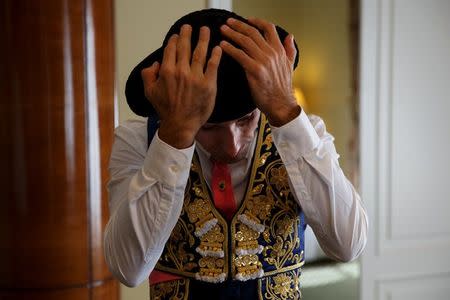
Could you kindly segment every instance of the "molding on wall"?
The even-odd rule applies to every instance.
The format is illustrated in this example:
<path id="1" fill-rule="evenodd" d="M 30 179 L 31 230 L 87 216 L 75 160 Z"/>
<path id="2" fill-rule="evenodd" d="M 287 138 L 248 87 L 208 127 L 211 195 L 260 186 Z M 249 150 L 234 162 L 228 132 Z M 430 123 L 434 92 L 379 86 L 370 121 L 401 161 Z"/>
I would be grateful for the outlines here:
<path id="1" fill-rule="evenodd" d="M 216 8 L 225 9 L 231 11 L 232 9 L 232 0 L 207 0 L 207 5 L 206 3 L 207 8 Z"/>

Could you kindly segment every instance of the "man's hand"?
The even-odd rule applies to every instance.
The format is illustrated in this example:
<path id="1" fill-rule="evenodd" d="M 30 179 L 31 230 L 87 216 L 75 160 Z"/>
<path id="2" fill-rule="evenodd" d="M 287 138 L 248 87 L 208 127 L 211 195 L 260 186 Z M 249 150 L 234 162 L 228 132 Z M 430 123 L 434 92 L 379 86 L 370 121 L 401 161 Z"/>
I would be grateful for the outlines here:
<path id="1" fill-rule="evenodd" d="M 297 103 L 293 94 L 292 85 L 292 80 L 293 68 L 296 52 L 292 34 L 288 35 L 282 45 L 274 25 L 263 20 L 254 18 L 248 18 L 249 22 L 261 30 L 264 34 L 264 36 L 254 27 L 235 19 L 231 18 L 227 20 L 227 25 L 221 26 L 221 32 L 236 44 L 240 49 L 235 47 L 226 41 L 222 41 L 220 45 L 223 50 L 237 61 L 244 68 L 253 98 L 257 107 L 266 114 L 271 124 L 275 126 L 281 126 L 298 116 L 301 110 Z"/>
<path id="2" fill-rule="evenodd" d="M 185 24 L 182 28 L 179 36 L 175 34 L 170 38 L 165 48 L 161 65 L 157 61 L 150 67 L 142 70 L 141 74 L 144 84 L 145 94 L 155 109 L 160 119 L 159 138 L 165 142 L 177 148 L 186 148 L 191 146 L 199 129 L 209 118 L 214 108 L 217 89 L 217 71 L 222 52 L 221 47 L 215 46 L 205 68 L 206 57 L 210 34 L 209 28 L 204 26 L 200 29 L 199 40 L 191 58 L 191 40 L 192 26 Z"/>

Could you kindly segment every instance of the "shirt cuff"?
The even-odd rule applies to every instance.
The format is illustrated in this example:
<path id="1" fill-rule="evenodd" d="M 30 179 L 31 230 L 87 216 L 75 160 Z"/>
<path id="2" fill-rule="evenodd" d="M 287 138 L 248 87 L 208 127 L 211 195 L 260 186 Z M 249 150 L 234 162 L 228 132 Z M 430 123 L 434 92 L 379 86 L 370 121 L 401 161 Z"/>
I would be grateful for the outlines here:
<path id="1" fill-rule="evenodd" d="M 143 170 L 144 176 L 155 178 L 158 181 L 173 187 L 181 186 L 185 184 L 189 175 L 190 167 L 195 147 L 195 143 L 190 147 L 183 149 L 178 149 L 166 143 L 160 139 L 157 131 L 148 149 L 146 157 L 144 161 Z"/>
<path id="2" fill-rule="evenodd" d="M 300 114 L 296 118 L 280 127 L 275 127 L 270 125 L 272 132 L 273 140 L 282 159 L 285 164 L 298 160 L 301 156 L 305 156 L 314 150 L 319 145 L 320 139 L 304 110 L 302 110 Z"/>

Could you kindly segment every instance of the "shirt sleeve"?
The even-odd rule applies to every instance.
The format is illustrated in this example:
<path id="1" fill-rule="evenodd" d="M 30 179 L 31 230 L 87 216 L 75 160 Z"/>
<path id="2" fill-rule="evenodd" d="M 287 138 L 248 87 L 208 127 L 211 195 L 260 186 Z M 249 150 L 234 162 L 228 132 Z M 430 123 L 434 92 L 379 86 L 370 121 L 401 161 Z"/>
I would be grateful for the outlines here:
<path id="1" fill-rule="evenodd" d="M 147 279 L 157 262 L 181 212 L 183 201 L 184 191 L 187 181 L 194 149 L 194 145 L 186 149 L 179 150 L 167 144 L 160 140 L 157 131 L 147 151 L 147 140 L 136 133 L 136 128 L 123 127 L 117 127 L 109 165 L 110 179 L 107 186 L 109 192 L 110 218 L 105 230 L 104 241 L 105 258 L 112 273 L 124 284 L 128 286 L 135 286 Z"/>
<path id="2" fill-rule="evenodd" d="M 286 167 L 291 188 L 297 201 L 304 211 L 307 224 L 311 226 L 323 251 L 331 258 L 340 261 L 350 261 L 358 257 L 364 248 L 367 240 L 368 220 L 366 212 L 360 197 L 341 169 L 338 160 L 339 156 L 335 149 L 333 136 L 327 132 L 323 120 L 316 116 L 308 117 L 303 110 L 298 117 L 281 127 L 272 127 L 273 140 Z"/>

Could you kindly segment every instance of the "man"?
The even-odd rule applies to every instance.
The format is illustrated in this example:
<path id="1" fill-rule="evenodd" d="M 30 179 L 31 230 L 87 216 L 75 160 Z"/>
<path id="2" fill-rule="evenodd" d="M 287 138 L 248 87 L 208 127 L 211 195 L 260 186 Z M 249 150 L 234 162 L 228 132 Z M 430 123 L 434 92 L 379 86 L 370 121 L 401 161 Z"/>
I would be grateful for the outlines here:
<path id="1" fill-rule="evenodd" d="M 112 273 L 127 286 L 135 286 L 150 276 L 151 298 L 157 299 L 300 299 L 300 274 L 304 259 L 304 231 L 307 224 L 311 226 L 324 252 L 333 259 L 349 262 L 360 254 L 366 243 L 367 217 L 358 195 L 339 167 L 332 136 L 326 132 L 323 121 L 317 117 L 308 117 L 295 101 L 292 91 L 292 73 L 298 61 L 298 51 L 293 37 L 281 28 L 260 19 L 246 19 L 224 10 L 209 9 L 189 14 L 176 22 L 169 31 L 162 47 L 148 57 L 133 70 L 127 83 L 127 101 L 135 113 L 149 117 L 148 124 L 138 121 L 127 122 L 117 129 L 110 164 L 111 179 L 109 183 L 111 216 L 105 232 L 105 256 Z"/>

